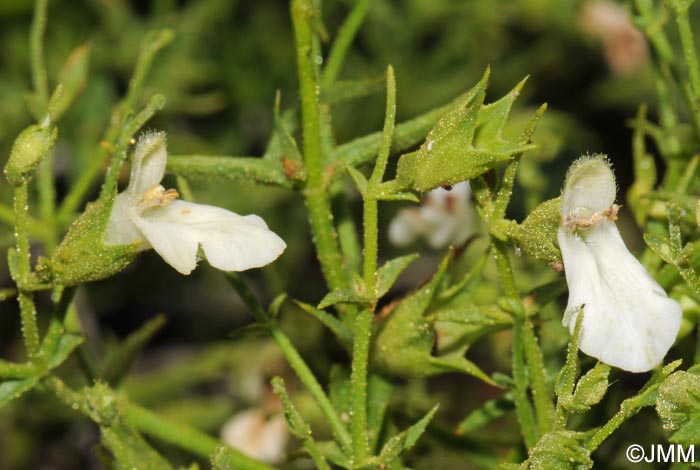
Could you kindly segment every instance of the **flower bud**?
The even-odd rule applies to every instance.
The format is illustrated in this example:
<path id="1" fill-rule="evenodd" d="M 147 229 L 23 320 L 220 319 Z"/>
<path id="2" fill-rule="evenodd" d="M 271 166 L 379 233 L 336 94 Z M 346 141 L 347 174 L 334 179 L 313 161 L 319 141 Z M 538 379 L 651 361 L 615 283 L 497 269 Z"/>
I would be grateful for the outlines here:
<path id="1" fill-rule="evenodd" d="M 5 176 L 12 185 L 18 186 L 24 183 L 36 167 L 46 155 L 50 152 L 57 137 L 57 128 L 50 129 L 48 120 L 40 125 L 31 125 L 21 132 L 15 141 L 11 151 L 9 159 L 4 169 Z"/>

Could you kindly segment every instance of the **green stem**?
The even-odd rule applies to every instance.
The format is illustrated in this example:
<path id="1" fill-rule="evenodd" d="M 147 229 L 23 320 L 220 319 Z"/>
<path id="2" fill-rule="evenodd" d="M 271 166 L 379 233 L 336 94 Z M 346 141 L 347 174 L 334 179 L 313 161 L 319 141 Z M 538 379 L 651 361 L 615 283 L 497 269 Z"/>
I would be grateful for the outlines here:
<path id="1" fill-rule="evenodd" d="M 6 361 L 0 359 L 0 380 L 11 379 L 22 379 L 35 377 L 40 373 L 36 365 L 32 363 L 15 363 Z"/>
<path id="2" fill-rule="evenodd" d="M 44 63 L 43 42 L 47 19 L 48 0 L 36 0 L 33 20 L 30 33 L 30 47 L 31 75 L 33 84 L 35 101 L 36 107 L 35 112 L 37 121 L 46 112 L 49 98 L 46 68 Z"/>
<path id="3" fill-rule="evenodd" d="M 32 292 L 24 288 L 29 281 L 30 271 L 30 247 L 28 233 L 28 183 L 26 182 L 15 188 L 14 208 L 16 225 L 15 230 L 18 270 L 18 279 L 15 280 L 19 291 L 19 300 L 23 337 L 30 359 L 38 356 L 40 351 L 39 344 L 39 334 L 36 316 L 36 309 Z"/>
<path id="4" fill-rule="evenodd" d="M 132 138 L 135 133 L 158 111 L 164 106 L 165 102 L 163 95 L 158 94 L 153 96 L 145 108 L 131 119 L 126 122 L 116 146 L 110 166 L 107 171 L 99 196 L 100 201 L 105 202 L 110 198 L 117 185 L 117 180 L 122 166 L 127 156 L 127 152 Z"/>
<path id="5" fill-rule="evenodd" d="M 564 406 L 564 402 L 569 400 L 573 394 L 577 377 L 579 376 L 580 370 L 578 359 L 578 352 L 580 343 L 584 312 L 582 309 L 577 316 L 574 332 L 569 343 L 567 351 L 567 359 L 558 379 L 557 386 L 557 392 L 558 398 L 555 410 L 555 428 L 558 430 L 565 430 L 568 416 L 567 410 Z"/>
<path id="6" fill-rule="evenodd" d="M 42 348 L 47 358 L 51 356 L 64 330 L 65 318 L 74 298 L 76 286 L 64 288 L 60 294 L 60 298 L 56 304 L 50 325 L 43 339 Z"/>
<path id="7" fill-rule="evenodd" d="M 700 364 L 700 324 L 698 324 L 696 328 L 696 340 L 694 356 L 694 364 Z"/>
<path id="8" fill-rule="evenodd" d="M 31 73 L 34 90 L 34 113 L 37 121 L 41 120 L 43 114 L 48 112 L 49 95 L 43 45 L 47 19 L 48 0 L 36 0 L 34 15 L 30 33 L 30 47 Z M 49 152 L 37 169 L 37 181 L 39 214 L 47 233 L 44 239 L 47 253 L 52 255 L 57 243 L 54 220 L 55 208 L 55 188 L 53 174 L 53 152 Z"/>
<path id="9" fill-rule="evenodd" d="M 46 232 L 43 239 L 47 255 L 53 254 L 56 248 L 58 242 L 57 237 L 55 219 L 56 203 L 55 205 L 56 195 L 53 172 L 54 152 L 50 151 L 45 157 L 37 169 L 37 177 L 38 203 L 39 215 Z"/>
<path id="10" fill-rule="evenodd" d="M 42 380 L 43 385 L 52 392 L 57 399 L 66 406 L 74 410 L 82 412 L 89 415 L 88 411 L 85 406 L 85 402 L 82 395 L 69 387 L 59 378 L 53 375 L 49 375 Z"/>
<path id="11" fill-rule="evenodd" d="M 344 22 L 339 29 L 335 40 L 331 48 L 326 66 L 323 75 L 323 87 L 326 88 L 332 85 L 336 79 L 350 46 L 358 31 L 367 13 L 370 4 L 370 0 L 357 0 L 354 4 L 351 11 Z"/>
<path id="12" fill-rule="evenodd" d="M 538 427 L 539 435 L 543 435 L 552 430 L 554 425 L 554 407 L 551 394 L 547 386 L 543 357 L 532 323 L 529 318 L 525 318 L 523 331 L 524 335 L 524 347 L 526 360 L 530 377 L 532 393 Z"/>
<path id="13" fill-rule="evenodd" d="M 525 318 L 519 311 L 514 315 L 513 338 L 513 375 L 515 384 L 514 399 L 516 411 L 526 446 L 529 449 L 533 448 L 537 441 L 537 429 L 533 410 L 527 394 L 528 380 L 524 354 L 524 326 Z M 519 298 L 518 292 L 514 282 L 512 268 L 508 259 L 504 244 L 498 240 L 492 239 L 493 253 L 506 296 L 512 299 Z"/>
<path id="14" fill-rule="evenodd" d="M 677 11 L 676 20 L 683 51 L 686 63 L 692 94 L 696 97 L 700 97 L 700 69 L 694 43 L 694 39 L 688 16 L 688 9 L 686 8 L 681 11 Z"/>
<path id="15" fill-rule="evenodd" d="M 174 36 L 174 32 L 169 29 L 161 29 L 163 30 L 152 31 L 147 34 L 143 40 L 133 75 L 128 88 L 127 93 L 123 101 L 119 105 L 123 116 L 133 111 L 141 94 L 144 84 L 152 65 L 153 61 L 160 50 L 173 40 Z"/>
<path id="16" fill-rule="evenodd" d="M 622 402 L 620 409 L 607 423 L 597 430 L 588 443 L 586 447 L 592 452 L 600 446 L 620 425 L 633 416 L 644 406 L 644 391 L 642 394 L 629 398 Z"/>
<path id="17" fill-rule="evenodd" d="M 155 413 L 134 403 L 125 403 L 127 420 L 138 430 L 158 439 L 175 445 L 207 460 L 215 451 L 223 446 L 220 441 L 199 430 L 161 417 Z M 226 448 L 227 460 L 238 470 L 275 470 L 273 467 L 249 457 L 234 449 Z"/>
<path id="18" fill-rule="evenodd" d="M 349 200 L 344 190 L 340 189 L 334 196 L 334 204 L 338 221 L 337 226 L 337 230 L 340 247 L 343 258 L 347 267 L 350 272 L 359 272 L 362 268 L 362 260 L 361 255 L 362 249 L 359 242 L 357 229 Z"/>
<path id="19" fill-rule="evenodd" d="M 294 29 L 301 101 L 304 164 L 308 177 L 304 195 L 309 214 L 312 233 L 322 271 L 329 287 L 333 289 L 345 286 L 346 282 L 344 267 L 338 244 L 324 178 L 324 165 L 318 96 L 318 86 L 313 57 L 313 41 L 311 19 L 314 14 L 313 5 L 307 0 L 292 0 L 291 5 L 292 20 Z"/>
<path id="20" fill-rule="evenodd" d="M 378 203 L 373 195 L 366 195 L 363 205 L 363 232 L 364 236 L 363 245 L 364 246 L 363 253 L 364 257 L 363 268 L 363 277 L 365 285 L 373 292 L 375 288 L 375 279 L 377 267 L 378 245 Z"/>
<path id="21" fill-rule="evenodd" d="M 334 435 L 346 453 L 350 453 L 352 449 L 350 435 L 338 416 L 330 401 L 310 369 L 283 331 L 276 324 L 272 323 L 269 316 L 259 303 L 252 292 L 238 274 L 232 272 L 227 274 L 227 278 L 235 289 L 258 322 L 268 327 L 270 334 L 297 375 L 314 399 L 329 423 Z"/>
<path id="22" fill-rule="evenodd" d="M 351 404 L 351 424 L 354 465 L 361 465 L 370 453 L 367 426 L 367 380 L 369 356 L 369 350 L 373 312 L 368 309 L 363 309 L 356 317 L 354 332 L 351 379 L 351 389 L 352 393 Z"/>
<path id="23" fill-rule="evenodd" d="M 364 280 L 367 287 L 374 290 L 377 264 L 378 248 L 378 206 L 377 199 L 380 194 L 380 187 L 387 165 L 395 126 L 396 106 L 396 86 L 393 67 L 389 66 L 387 70 L 387 95 L 385 119 L 382 138 L 377 158 L 364 195 L 364 208 L 363 212 L 364 230 Z"/>
<path id="24" fill-rule="evenodd" d="M 688 15 L 688 8 L 683 8 L 676 12 L 676 21 L 687 68 L 689 81 L 688 98 L 697 137 L 700 138 L 700 68 L 694 43 L 695 42 Z"/>
<path id="25" fill-rule="evenodd" d="M 7 300 L 18 295 L 18 292 L 16 288 L 4 288 L 0 289 L 0 302 Z"/>

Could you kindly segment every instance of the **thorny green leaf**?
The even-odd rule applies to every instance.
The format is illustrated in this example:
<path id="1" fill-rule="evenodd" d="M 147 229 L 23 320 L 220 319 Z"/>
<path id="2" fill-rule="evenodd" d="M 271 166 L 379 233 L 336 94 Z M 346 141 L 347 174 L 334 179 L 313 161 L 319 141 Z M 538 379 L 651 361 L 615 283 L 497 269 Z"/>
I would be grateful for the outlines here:
<path id="1" fill-rule="evenodd" d="M 606 393 L 608 386 L 608 377 L 610 370 L 610 366 L 599 361 L 595 366 L 579 379 L 574 392 L 570 400 L 563 405 L 570 411 L 580 413 L 588 410 L 592 406 L 600 402 Z"/>
<path id="2" fill-rule="evenodd" d="M 500 100 L 489 105 L 483 106 L 488 75 L 486 74 L 476 86 L 470 100 L 465 102 L 443 117 L 430 132 L 419 150 L 402 156 L 398 163 L 396 180 L 399 187 L 422 192 L 441 186 L 454 184 L 477 177 L 491 169 L 501 162 L 508 161 L 532 147 L 529 143 L 512 143 L 503 139 L 501 132 L 508 113 L 524 82 L 519 83 L 510 93 Z"/>
<path id="3" fill-rule="evenodd" d="M 590 457 L 590 453 L 581 443 L 584 434 L 571 431 L 562 430 L 548 433 L 542 436 L 530 453 L 528 460 L 521 465 L 520 470 L 587 470 L 593 468 L 593 462 Z"/>
<path id="4" fill-rule="evenodd" d="M 664 429 L 675 432 L 670 439 L 675 442 L 693 444 L 699 442 L 700 436 L 700 429 L 698 425 L 698 417 L 700 417 L 700 365 L 696 365 L 685 371 L 679 371 L 672 374 L 665 380 L 659 388 L 656 403 L 656 411 L 662 421 Z"/>
<path id="5" fill-rule="evenodd" d="M 537 206 L 526 218 L 519 227 L 517 231 L 516 241 L 519 247 L 529 254 L 538 259 L 551 263 L 561 262 L 561 254 L 558 247 L 557 236 L 557 232 L 561 222 L 560 208 L 561 200 L 561 196 L 544 202 Z"/>
<path id="6" fill-rule="evenodd" d="M 432 279 L 426 284 L 400 301 L 388 306 L 387 311 L 382 313 L 374 334 L 372 347 L 374 352 L 371 356 L 380 368 L 399 376 L 425 376 L 448 372 L 461 372 L 473 375 L 487 382 L 492 383 L 491 379 L 473 363 L 464 357 L 465 345 L 461 343 L 459 348 L 447 348 L 449 354 L 434 356 L 433 352 L 437 339 L 435 318 L 427 315 L 430 304 L 437 292 L 452 255 L 448 255 L 443 261 Z"/>

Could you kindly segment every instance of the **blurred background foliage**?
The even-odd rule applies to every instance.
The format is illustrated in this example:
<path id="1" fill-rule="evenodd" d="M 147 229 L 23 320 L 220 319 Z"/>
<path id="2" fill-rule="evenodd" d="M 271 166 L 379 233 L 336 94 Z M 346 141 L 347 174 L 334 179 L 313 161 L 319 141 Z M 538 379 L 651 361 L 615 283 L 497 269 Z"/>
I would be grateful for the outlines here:
<path id="1" fill-rule="evenodd" d="M 387 63 L 396 70 L 398 123 L 445 103 L 472 85 L 490 64 L 492 71 L 487 102 L 504 95 L 525 76 L 530 76 L 508 124 L 517 131 L 543 101 L 550 105 L 533 140 L 540 147 L 523 159 L 510 216 L 520 221 L 539 201 L 558 195 L 568 163 L 585 152 L 607 152 L 615 165 L 621 192 L 631 183 L 631 130 L 627 124 L 642 101 L 654 106 L 655 98 L 646 48 L 626 51 L 639 57 L 633 66 L 616 64 L 610 48 L 635 47 L 634 38 L 604 39 L 584 12 L 591 2 L 570 0 L 374 0 L 338 78 L 382 81 Z M 171 28 L 175 39 L 156 57 L 143 97 L 159 91 L 168 99 L 165 107 L 147 126 L 168 132 L 170 154 L 262 156 L 272 132 L 275 91 L 279 89 L 289 122 L 297 121 L 298 103 L 294 50 L 287 2 L 280 0 L 237 1 L 233 0 L 54 0 L 50 2 L 45 51 L 51 89 L 68 55 L 86 43 L 90 49 L 88 79 L 80 96 L 60 122 L 55 164 L 60 199 L 90 160 L 108 124 L 110 111 L 126 90 L 144 34 L 154 29 Z M 143 353 L 126 386 L 133 400 L 215 434 L 234 411 L 261 404 L 269 394 L 267 382 L 272 375 L 283 374 L 294 391 L 294 379 L 270 340 L 245 333 L 230 341 L 230 333 L 251 321 L 248 312 L 222 276 L 204 264 L 187 279 L 169 268 L 152 252 L 147 252 L 125 271 L 108 280 L 86 285 L 78 291 L 78 310 L 89 339 L 87 346 L 106 356 L 111 346 L 162 311 L 168 321 Z M 512 417 L 497 422 L 491 433 L 455 437 L 453 429 L 469 412 L 495 393 L 490 387 L 462 375 L 444 375 L 437 378 L 402 382 L 396 391 L 392 418 L 399 428 L 440 401 L 441 412 L 413 454 L 411 465 L 418 469 L 482 468 L 494 463 L 492 451 L 519 441 Z M 243 213 L 259 213 L 290 246 L 279 262 L 246 276 L 267 300 L 285 290 L 292 297 L 316 304 L 325 291 L 312 247 L 300 197 L 281 189 L 236 187 L 230 184 L 192 183 L 197 198 Z M 94 427 L 57 408 L 48 397 L 31 392 L 0 414 L 0 470 L 102 468 L 90 451 L 98 438 Z M 32 121 L 26 98 L 31 90 L 28 39 L 34 1 L 4 0 L 0 4 L 0 155 L 7 156 L 17 133 Z M 287 303 L 282 314 L 284 327 L 319 377 L 327 377 L 332 363 L 348 361 L 342 349 L 300 310 Z M 381 128 L 385 113 L 383 88 L 379 84 L 375 95 L 333 106 L 334 139 L 341 143 Z M 472 347 L 471 358 L 488 372 L 509 369 L 509 338 L 498 334 Z M 0 302 L 0 356 L 20 360 L 19 319 L 14 300 Z M 569 336 L 560 325 L 561 307 L 549 306 L 541 330 L 544 353 L 563 350 Z M 441 255 L 415 243 L 426 254 L 399 281 L 406 291 L 429 276 Z M 550 269 L 525 257 L 517 260 L 523 290 L 556 277 Z M 323 23 L 332 36 L 349 10 L 350 0 L 324 0 Z M 630 436 L 624 429 L 645 428 L 648 442 L 659 442 L 661 430 L 647 412 L 625 424 L 619 436 Z M 459 258 L 456 269 L 466 272 L 486 247 L 486 240 L 477 238 Z M 623 213 L 621 226 L 632 247 L 644 246 L 630 216 Z M 477 295 L 485 302 L 497 297 L 495 274 Z M 597 452 L 609 454 L 610 469 L 624 443 L 610 441 Z M 626 374 L 617 390 L 623 396 L 644 382 Z M 401 204 L 385 204 L 379 227 L 383 231 Z M 9 224 L 0 228 L 2 252 L 13 242 Z M 0 288 L 12 285 L 5 261 L 0 264 Z M 401 252 L 380 239 L 380 253 L 386 259 Z M 10 208 L 11 188 L 0 183 L 0 202 Z M 317 428 L 318 414 L 302 400 L 299 405 Z M 185 464 L 192 458 L 166 447 L 166 455 Z M 609 416 L 613 410 L 600 409 L 599 417 Z"/>

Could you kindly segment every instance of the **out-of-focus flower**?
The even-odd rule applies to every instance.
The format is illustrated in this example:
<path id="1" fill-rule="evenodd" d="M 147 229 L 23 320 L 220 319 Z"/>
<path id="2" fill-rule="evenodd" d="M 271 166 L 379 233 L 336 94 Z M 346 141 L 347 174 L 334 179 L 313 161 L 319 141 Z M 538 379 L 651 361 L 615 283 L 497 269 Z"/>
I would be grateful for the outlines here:
<path id="1" fill-rule="evenodd" d="M 449 245 L 458 245 L 466 241 L 473 232 L 474 216 L 469 200 L 471 192 L 468 180 L 455 185 L 449 190 L 442 188 L 437 188 L 427 193 L 420 208 L 412 208 L 402 209 L 391 222 L 389 228 L 389 241 L 398 246 L 404 246 L 408 245 L 418 238 L 424 238 L 430 247 L 436 249 L 443 248 Z"/>
<path id="2" fill-rule="evenodd" d="M 584 31 L 600 40 L 603 45 L 605 58 L 613 73 L 623 76 L 631 74 L 640 68 L 648 59 L 648 46 L 643 34 L 632 24 L 628 13 L 622 5 L 608 0 L 593 0 L 585 3 L 579 14 L 579 22 Z"/>
<path id="3" fill-rule="evenodd" d="M 633 372 L 645 372 L 658 365 L 673 344 L 680 327 L 682 312 L 679 303 L 669 298 L 663 289 L 627 249 L 615 224 L 618 208 L 615 204 L 616 185 L 612 169 L 603 155 L 579 158 L 568 170 L 562 196 L 562 224 L 557 233 L 569 290 L 569 297 L 563 323 L 573 333 L 578 315 L 583 310 L 583 318 L 580 347 L 583 352 L 613 366 Z"/>
<path id="4" fill-rule="evenodd" d="M 252 408 L 236 414 L 225 423 L 221 431 L 221 441 L 227 445 L 249 456 L 271 464 L 280 462 L 285 454 L 285 449 L 290 436 L 283 413 L 277 413 L 269 416 L 263 408 Z"/>
<path id="5" fill-rule="evenodd" d="M 129 185 L 126 190 L 116 196 L 104 237 L 105 245 L 124 245 L 140 243 L 139 249 L 146 250 L 152 248 L 169 264 L 182 274 L 188 274 L 196 267 L 198 250 L 200 245 L 209 263 L 216 268 L 226 271 L 240 271 L 263 266 L 275 260 L 286 248 L 284 241 L 267 227 L 264 221 L 256 215 L 241 216 L 225 209 L 177 200 L 178 194 L 174 189 L 165 189 L 160 183 L 164 175 L 167 158 L 165 133 L 147 133 L 140 138 L 134 154 Z"/>

